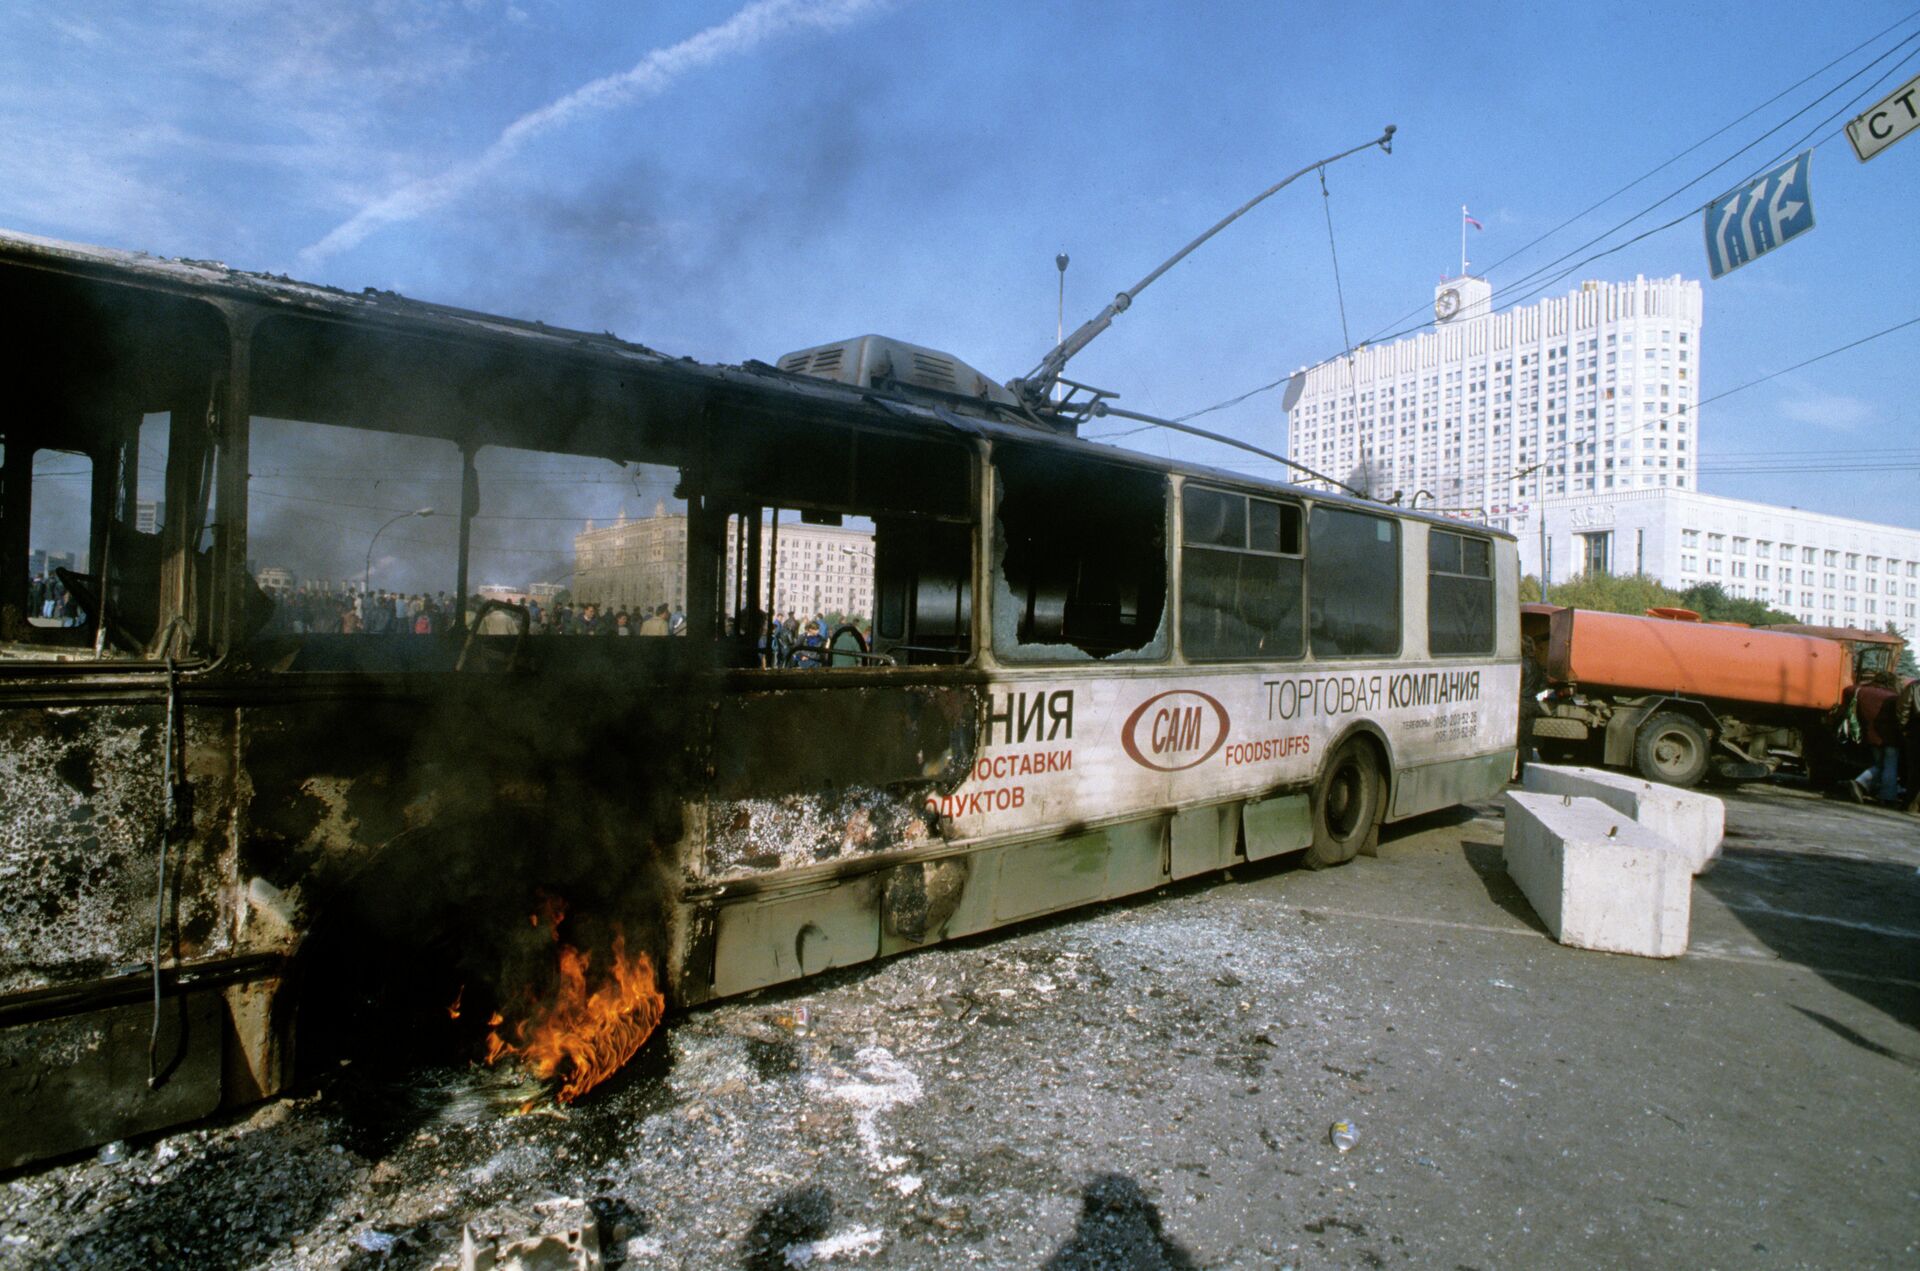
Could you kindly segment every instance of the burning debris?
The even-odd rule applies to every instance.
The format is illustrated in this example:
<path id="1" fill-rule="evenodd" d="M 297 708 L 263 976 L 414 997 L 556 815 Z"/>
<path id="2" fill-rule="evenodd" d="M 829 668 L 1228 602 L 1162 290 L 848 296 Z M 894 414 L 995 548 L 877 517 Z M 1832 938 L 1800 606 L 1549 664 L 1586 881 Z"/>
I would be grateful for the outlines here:
<path id="1" fill-rule="evenodd" d="M 604 966 L 596 975 L 593 953 L 563 941 L 560 929 L 565 917 L 564 902 L 548 895 L 530 917 L 533 926 L 546 928 L 556 956 L 553 981 L 544 994 L 527 993 L 517 1018 L 509 1023 L 503 1011 L 491 1016 L 485 1059 L 490 1066 L 507 1057 L 518 1060 L 541 1081 L 560 1079 L 557 1101 L 569 1104 L 612 1075 L 631 1059 L 659 1024 L 666 1010 L 651 957 L 644 951 L 628 954 L 624 932 L 614 931 Z M 449 1011 L 457 1016 L 459 997 Z"/>

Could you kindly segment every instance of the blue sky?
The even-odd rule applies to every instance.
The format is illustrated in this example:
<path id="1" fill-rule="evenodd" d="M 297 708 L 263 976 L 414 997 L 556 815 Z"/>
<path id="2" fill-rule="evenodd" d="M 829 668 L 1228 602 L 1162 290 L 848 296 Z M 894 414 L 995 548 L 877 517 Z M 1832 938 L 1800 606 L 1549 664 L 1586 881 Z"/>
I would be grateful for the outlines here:
<path id="1" fill-rule="evenodd" d="M 1908 19 L 1873 47 L 1492 275 L 1498 287 L 1682 185 L 1909 34 L 1917 37 L 1802 121 L 1667 207 L 1661 221 L 1718 193 L 1885 72 L 1888 90 L 1920 71 L 1920 14 L 1911 4 L 1808 5 L 943 3 L 938 0 L 773 0 L 700 3 L 404 0 L 305 5 L 234 0 L 11 5 L 0 18 L 0 226 L 37 234 L 184 256 L 596 329 L 699 359 L 739 362 L 871 330 L 947 349 L 999 379 L 1026 372 L 1053 341 L 1057 251 L 1068 251 L 1068 329 L 1213 221 L 1290 170 L 1398 124 L 1394 153 L 1356 155 L 1328 172 L 1348 326 L 1356 340 L 1428 305 L 1436 278 L 1457 268 L 1460 204 L 1486 223 L 1470 246 L 1489 265 L 1873 35 Z M 1266 203 L 1159 282 L 1070 368 L 1138 411 L 1183 415 L 1338 352 L 1344 342 L 1319 186 L 1308 178 Z M 1706 397 L 1920 314 L 1920 138 L 1861 165 L 1840 139 L 1815 152 L 1815 231 L 1720 282 L 1707 282 L 1701 382 Z M 1703 489 L 1920 526 L 1920 325 L 1703 407 Z M 1570 279 L 1706 273 L 1696 217 L 1590 265 Z M 1276 450 L 1285 444 L 1279 393 L 1262 394 L 1205 422 Z M 1125 443 L 1234 467 L 1250 456 L 1154 431 Z M 1872 471 L 1820 471 L 1857 454 Z"/>

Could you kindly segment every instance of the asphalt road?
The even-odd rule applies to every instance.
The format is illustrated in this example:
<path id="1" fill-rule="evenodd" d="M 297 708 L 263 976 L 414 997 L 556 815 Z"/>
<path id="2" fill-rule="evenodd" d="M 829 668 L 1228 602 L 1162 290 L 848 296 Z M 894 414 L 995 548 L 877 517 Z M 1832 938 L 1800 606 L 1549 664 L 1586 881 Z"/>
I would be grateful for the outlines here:
<path id="1" fill-rule="evenodd" d="M 1472 809 L 1389 829 L 1379 857 L 1317 874 L 1281 864 L 934 950 L 675 1018 L 626 1073 L 563 1116 L 504 1114 L 524 1094 L 488 1070 L 348 1065 L 320 1088 L 238 1119 L 131 1146 L 123 1161 L 67 1161 L 0 1185 L 0 1260 L 19 1265 L 424 1266 L 449 1253 L 467 1222 L 483 1233 L 524 1229 L 569 1196 L 592 1203 L 610 1263 L 638 1267 L 1142 1267 L 1913 1266 L 1920 1263 L 1920 820 L 1752 786 L 1729 796 L 1725 857 L 1694 885 L 1691 952 L 1672 962 L 1576 951 L 1552 943 L 1501 869 L 1498 809 Z M 1343 1156 L 1327 1140 L 1336 1119 L 1354 1123 L 1359 1144 Z"/>

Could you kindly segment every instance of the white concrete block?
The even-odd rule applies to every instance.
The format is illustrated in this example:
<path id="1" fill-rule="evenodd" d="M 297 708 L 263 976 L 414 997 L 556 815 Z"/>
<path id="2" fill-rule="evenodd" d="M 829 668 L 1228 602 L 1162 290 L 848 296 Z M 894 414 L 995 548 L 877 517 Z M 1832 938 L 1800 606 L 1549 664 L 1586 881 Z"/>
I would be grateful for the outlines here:
<path id="1" fill-rule="evenodd" d="M 1523 788 L 1530 792 L 1595 798 L 1668 839 L 1688 856 L 1692 874 L 1703 873 L 1719 856 L 1724 835 L 1725 810 L 1723 801 L 1714 796 L 1646 780 L 1635 775 L 1590 767 L 1529 764 L 1523 773 Z"/>
<path id="2" fill-rule="evenodd" d="M 1591 798 L 1508 791 L 1506 798 L 1504 857 L 1506 869 L 1558 942 L 1571 946 L 1654 957 L 1674 957 L 1685 953 L 1689 939 L 1691 874 L 1687 856 L 1666 839 L 1609 806 Z"/>

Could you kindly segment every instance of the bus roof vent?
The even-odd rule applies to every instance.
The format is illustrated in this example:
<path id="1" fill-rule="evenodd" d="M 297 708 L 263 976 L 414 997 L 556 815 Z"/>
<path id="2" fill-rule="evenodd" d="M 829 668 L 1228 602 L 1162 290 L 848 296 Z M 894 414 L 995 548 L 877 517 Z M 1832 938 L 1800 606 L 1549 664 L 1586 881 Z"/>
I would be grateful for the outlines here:
<path id="1" fill-rule="evenodd" d="M 780 371 L 808 375 L 865 388 L 911 387 L 1012 405 L 1017 402 L 1011 392 L 950 354 L 871 334 L 788 353 L 777 361 Z"/>

